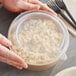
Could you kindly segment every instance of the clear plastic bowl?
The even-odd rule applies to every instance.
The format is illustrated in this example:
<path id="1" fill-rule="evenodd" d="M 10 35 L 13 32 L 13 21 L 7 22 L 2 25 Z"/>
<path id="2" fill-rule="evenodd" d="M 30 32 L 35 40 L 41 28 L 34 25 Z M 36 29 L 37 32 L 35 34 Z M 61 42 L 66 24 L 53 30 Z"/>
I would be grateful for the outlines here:
<path id="1" fill-rule="evenodd" d="M 65 24 L 57 17 L 56 17 L 49 13 L 42 11 L 28 11 L 30 12 L 25 12 L 20 14 L 20 15 L 15 18 L 11 25 L 9 29 L 8 36 L 8 37 L 12 42 L 13 45 L 15 49 L 14 50 L 24 51 L 23 52 L 23 53 L 27 52 L 25 53 L 35 55 L 37 54 L 26 50 L 22 47 L 20 42 L 19 41 L 17 37 L 18 37 L 18 33 L 20 29 L 21 31 L 22 25 L 21 24 L 28 19 L 31 19 L 36 17 L 49 18 L 49 19 L 54 21 L 56 24 L 58 28 L 62 35 L 61 43 L 58 49 L 59 50 L 61 51 L 59 55 L 54 59 L 53 60 L 49 60 L 43 61 L 44 60 L 40 61 L 43 63 L 41 64 L 36 64 L 26 63 L 29 65 L 28 69 L 31 70 L 38 71 L 45 70 L 53 66 L 57 63 L 58 60 L 60 60 L 60 57 L 61 59 L 66 52 L 68 48 L 69 44 L 69 34 L 66 27 L 65 28 Z"/>

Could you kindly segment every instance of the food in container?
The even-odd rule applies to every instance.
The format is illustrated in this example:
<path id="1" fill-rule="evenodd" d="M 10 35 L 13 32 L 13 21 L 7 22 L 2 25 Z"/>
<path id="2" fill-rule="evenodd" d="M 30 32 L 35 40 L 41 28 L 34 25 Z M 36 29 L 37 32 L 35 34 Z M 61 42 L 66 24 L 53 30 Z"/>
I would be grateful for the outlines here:
<path id="1" fill-rule="evenodd" d="M 45 70 L 55 65 L 56 63 L 61 57 L 65 52 L 67 50 L 69 41 L 69 37 L 68 32 L 66 27 L 64 27 L 64 23 L 58 18 L 46 12 L 42 11 L 32 11 L 28 12 L 25 12 L 19 15 L 12 23 L 9 30 L 8 37 L 12 42 L 12 44 L 13 44 L 11 49 L 13 49 L 16 54 L 17 54 L 24 59 L 27 64 L 29 65 L 28 69 L 31 70 L 38 71 Z"/>

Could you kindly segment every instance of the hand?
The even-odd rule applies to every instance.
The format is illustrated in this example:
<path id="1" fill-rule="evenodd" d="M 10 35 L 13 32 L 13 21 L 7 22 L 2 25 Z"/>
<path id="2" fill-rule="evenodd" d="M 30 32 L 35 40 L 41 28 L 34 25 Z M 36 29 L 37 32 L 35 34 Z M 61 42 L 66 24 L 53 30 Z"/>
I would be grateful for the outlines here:
<path id="1" fill-rule="evenodd" d="M 1 34 L 0 35 L 0 61 L 6 63 L 15 67 L 19 69 L 26 68 L 27 68 L 27 64 L 25 63 L 23 59 L 18 56 L 12 51 L 5 47 L 10 47 L 11 46 L 11 42 Z"/>
<path id="2" fill-rule="evenodd" d="M 55 12 L 46 5 L 41 2 L 37 0 L 1 0 L 1 2 L 5 8 L 13 12 L 19 12 L 33 10 L 42 10 L 47 11 L 55 15 L 57 15 Z"/>

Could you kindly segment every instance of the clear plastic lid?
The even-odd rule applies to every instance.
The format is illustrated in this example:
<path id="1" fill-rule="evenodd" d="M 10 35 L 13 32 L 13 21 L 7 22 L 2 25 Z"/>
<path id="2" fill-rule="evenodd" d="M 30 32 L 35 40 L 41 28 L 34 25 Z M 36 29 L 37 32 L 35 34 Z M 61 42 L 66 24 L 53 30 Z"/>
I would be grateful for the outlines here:
<path id="1" fill-rule="evenodd" d="M 29 12 L 25 12 L 21 14 L 15 19 L 11 25 L 9 32 L 9 34 L 8 33 L 9 39 L 12 38 L 11 42 L 12 41 L 14 41 L 15 44 L 21 52 L 22 50 L 24 55 L 25 54 L 26 55 L 25 62 L 26 60 L 29 64 L 30 61 L 31 65 L 33 63 L 40 64 L 55 61 L 53 60 L 57 59 L 67 50 L 69 41 L 69 37 L 67 29 L 64 25 L 62 21 L 58 18 L 46 12 L 40 11 L 33 11 Z M 42 31 L 47 32 L 47 30 L 51 31 L 50 32 L 50 34 L 47 34 L 51 36 L 48 37 L 50 37 L 49 40 L 48 38 L 47 40 L 48 36 L 44 37 L 44 34 L 41 34 Z M 59 39 L 60 39 L 59 42 L 59 44 L 55 43 L 55 40 L 56 38 Z M 51 25 L 48 26 L 48 22 L 49 23 L 52 22 L 51 27 L 49 26 Z M 54 46 L 55 44 L 56 48 L 55 47 L 51 48 L 49 47 Z M 56 28 L 52 27 L 53 25 L 53 23 L 55 27 L 56 25 Z M 9 36 L 12 33 L 13 36 L 11 37 Z M 60 37 L 60 38 L 56 36 L 55 35 L 61 36 Z M 42 22 L 42 25 L 40 25 L 40 22 Z M 40 39 L 41 37 L 41 41 L 37 39 Z M 45 26 L 47 26 L 46 29 L 47 28 L 46 30 L 45 27 Z M 52 42 L 54 44 L 52 44 L 50 43 Z M 47 25 L 46 24 L 45 22 L 47 22 Z M 58 33 L 56 32 L 57 29 Z M 51 34 L 51 33 L 55 33 L 53 34 Z M 52 39 L 53 40 L 52 41 L 50 40 Z M 43 43 L 40 42 L 44 41 L 43 42 Z M 31 21 L 33 20 L 34 22 Z M 51 37 L 54 36 L 55 36 L 55 37 Z M 50 45 L 47 44 L 49 43 Z M 55 31 L 53 31 L 54 29 Z M 46 34 L 48 33 L 44 33 Z M 34 38 L 35 36 L 35 40 Z M 45 37 L 45 41 L 44 39 Z M 54 38 L 55 38 L 54 40 L 53 38 Z M 27 47 L 28 45 L 28 49 Z M 40 21 L 41 20 L 43 21 Z M 45 47 L 47 48 L 44 48 Z M 38 48 L 40 49 L 37 49 Z M 41 50 L 43 51 L 40 51 Z"/>

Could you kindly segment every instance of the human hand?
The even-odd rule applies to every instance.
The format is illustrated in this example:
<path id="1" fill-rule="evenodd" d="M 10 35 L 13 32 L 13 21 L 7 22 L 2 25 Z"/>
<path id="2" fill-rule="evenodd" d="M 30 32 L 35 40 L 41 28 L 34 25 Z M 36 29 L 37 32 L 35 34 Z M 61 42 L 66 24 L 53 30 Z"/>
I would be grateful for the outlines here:
<path id="1" fill-rule="evenodd" d="M 38 0 L 1 0 L 1 2 L 5 8 L 9 10 L 10 11 L 15 12 L 19 12 L 33 10 L 42 10 L 47 11 L 55 15 L 57 15 L 53 10 L 49 8 L 49 7 Z"/>
<path id="2" fill-rule="evenodd" d="M 11 46 L 11 42 L 1 34 L 0 35 L 0 62 L 3 62 L 13 66 L 19 69 L 27 68 L 28 66 L 27 65 L 22 58 L 21 58 L 12 51 L 7 48 L 8 46 L 9 48 Z"/>

